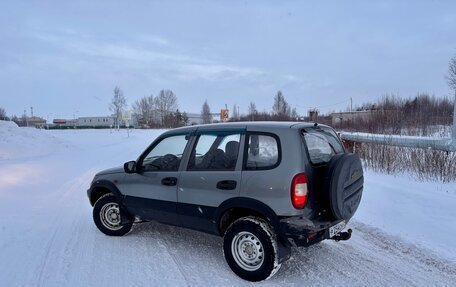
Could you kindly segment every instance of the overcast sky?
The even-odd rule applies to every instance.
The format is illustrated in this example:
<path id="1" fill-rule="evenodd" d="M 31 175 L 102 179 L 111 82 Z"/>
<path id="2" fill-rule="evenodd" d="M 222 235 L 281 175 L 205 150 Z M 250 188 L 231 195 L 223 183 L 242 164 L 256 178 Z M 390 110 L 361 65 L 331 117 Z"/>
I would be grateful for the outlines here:
<path id="1" fill-rule="evenodd" d="M 230 108 L 235 104 L 240 105 L 242 112 L 246 112 L 248 103 L 254 101 L 260 111 L 271 109 L 275 92 L 281 90 L 289 104 L 304 115 L 309 107 L 316 107 L 323 111 L 346 109 L 352 96 L 355 105 L 374 100 L 388 93 L 406 97 L 425 92 L 441 97 L 451 95 L 444 77 L 447 72 L 449 59 L 456 55 L 456 1 L 355 1 L 316 1 L 312 4 L 301 1 L 167 1 L 163 3 L 128 1 L 38 1 L 33 4 L 14 0 L 0 2 L 0 106 L 4 107 L 9 115 L 20 115 L 32 105 L 36 114 L 46 117 L 70 118 L 74 116 L 106 115 L 114 87 L 118 85 L 123 90 L 129 104 L 146 95 L 157 95 L 161 89 L 171 89 L 176 93 L 181 110 L 199 113 L 206 98 L 212 110 L 217 111 L 226 104 Z"/>

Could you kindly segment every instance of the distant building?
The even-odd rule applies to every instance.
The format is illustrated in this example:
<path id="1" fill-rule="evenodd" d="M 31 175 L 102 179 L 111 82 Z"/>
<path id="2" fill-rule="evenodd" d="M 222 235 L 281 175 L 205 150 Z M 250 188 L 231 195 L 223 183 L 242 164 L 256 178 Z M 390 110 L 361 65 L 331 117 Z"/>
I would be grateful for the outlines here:
<path id="1" fill-rule="evenodd" d="M 48 125 L 51 127 L 70 128 L 76 128 L 80 127 L 84 128 L 97 127 L 110 127 L 114 125 L 114 117 L 110 116 L 97 116 L 93 117 L 80 117 L 76 119 L 54 119 L 52 125 Z"/>
<path id="2" fill-rule="evenodd" d="M 81 127 L 109 127 L 114 126 L 115 118 L 111 116 L 96 116 L 94 117 L 80 117 L 76 119 L 76 126 Z"/>
<path id="3" fill-rule="evenodd" d="M 203 120 L 201 116 L 201 114 L 191 113 L 187 113 L 188 121 L 188 125 L 192 125 L 203 124 Z"/>
<path id="4" fill-rule="evenodd" d="M 34 116 L 30 117 L 23 117 L 12 120 L 20 127 L 35 127 L 37 128 L 44 127 L 46 123 L 46 120 L 40 117 Z"/>
<path id="5" fill-rule="evenodd" d="M 370 119 L 374 115 L 377 113 L 377 110 L 362 110 L 364 111 L 360 111 L 344 112 L 332 113 L 331 116 L 332 125 L 337 125 L 346 122 L 357 120 L 364 120 L 366 121 Z"/>
<path id="6" fill-rule="evenodd" d="M 77 124 L 77 120 L 71 119 L 72 120 L 62 119 L 55 119 L 53 120 L 53 124 L 54 126 L 58 126 L 75 127 Z"/>

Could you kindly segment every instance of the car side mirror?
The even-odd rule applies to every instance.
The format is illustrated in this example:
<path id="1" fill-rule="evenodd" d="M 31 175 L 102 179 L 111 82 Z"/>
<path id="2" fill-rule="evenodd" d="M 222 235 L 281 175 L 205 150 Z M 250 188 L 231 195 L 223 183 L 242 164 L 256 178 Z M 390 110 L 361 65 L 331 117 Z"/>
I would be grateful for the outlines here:
<path id="1" fill-rule="evenodd" d="M 135 173 L 136 171 L 136 162 L 134 161 L 129 161 L 124 164 L 124 171 L 127 173 L 132 174 L 130 173 Z"/>

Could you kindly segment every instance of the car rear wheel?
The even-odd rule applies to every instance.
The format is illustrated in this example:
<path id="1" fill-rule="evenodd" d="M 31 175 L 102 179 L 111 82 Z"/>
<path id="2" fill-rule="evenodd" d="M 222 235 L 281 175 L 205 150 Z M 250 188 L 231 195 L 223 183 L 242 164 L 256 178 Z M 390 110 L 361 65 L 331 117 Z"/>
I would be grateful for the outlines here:
<path id="1" fill-rule="evenodd" d="M 224 242 L 223 249 L 225 258 L 232 271 L 240 277 L 249 281 L 261 281 L 269 278 L 275 274 L 280 268 L 278 253 L 278 247 L 276 237 L 270 225 L 262 219 L 254 217 L 244 217 L 237 220 L 229 226 L 224 236 Z"/>
<path id="2" fill-rule="evenodd" d="M 93 213 L 93 217 L 95 224 L 100 231 L 107 235 L 114 236 L 122 236 L 129 232 L 132 227 L 132 223 L 121 224 L 122 220 L 122 216 L 126 216 L 123 210 L 121 209 L 116 197 L 111 194 L 106 194 L 98 199 L 94 204 Z"/>

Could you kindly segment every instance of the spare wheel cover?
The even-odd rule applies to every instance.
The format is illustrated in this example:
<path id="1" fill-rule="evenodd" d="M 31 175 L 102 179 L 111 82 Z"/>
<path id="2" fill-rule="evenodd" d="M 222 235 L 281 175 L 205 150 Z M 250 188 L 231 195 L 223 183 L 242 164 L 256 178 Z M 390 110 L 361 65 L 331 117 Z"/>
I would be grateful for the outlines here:
<path id="1" fill-rule="evenodd" d="M 359 205 L 362 195 L 364 179 L 362 165 L 361 161 L 356 154 L 346 153 L 336 159 L 334 166 L 330 167 L 330 178 L 329 195 L 330 205 L 333 215 L 338 219 L 348 220 L 353 216 Z"/>

